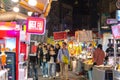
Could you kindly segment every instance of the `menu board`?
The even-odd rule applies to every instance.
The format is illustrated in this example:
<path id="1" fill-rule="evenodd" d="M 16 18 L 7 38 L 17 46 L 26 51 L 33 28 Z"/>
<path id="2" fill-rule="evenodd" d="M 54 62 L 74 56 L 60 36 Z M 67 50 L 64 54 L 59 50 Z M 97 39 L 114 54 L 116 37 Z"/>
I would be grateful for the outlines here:
<path id="1" fill-rule="evenodd" d="M 112 32 L 114 39 L 120 39 L 120 25 L 116 25 L 112 26 Z"/>

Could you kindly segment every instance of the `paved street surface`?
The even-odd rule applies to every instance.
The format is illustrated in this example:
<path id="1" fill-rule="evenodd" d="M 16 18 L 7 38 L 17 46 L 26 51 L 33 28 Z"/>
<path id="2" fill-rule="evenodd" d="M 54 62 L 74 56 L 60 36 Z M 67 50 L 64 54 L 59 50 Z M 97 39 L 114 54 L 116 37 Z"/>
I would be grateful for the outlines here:
<path id="1" fill-rule="evenodd" d="M 87 80 L 82 76 L 78 76 L 71 72 L 69 72 L 69 80 Z M 39 80 L 62 80 L 58 77 L 54 78 L 56 79 L 43 78 L 40 74 L 39 76 Z M 64 78 L 63 80 L 65 80 Z"/>
<path id="2" fill-rule="evenodd" d="M 69 80 L 88 80 L 86 79 L 82 76 L 78 76 L 74 73 L 70 71 L 69 72 Z M 55 79 L 43 78 L 41 74 L 41 70 L 40 69 L 36 70 L 38 71 L 39 79 L 37 80 L 61 80 L 60 77 L 56 77 Z M 29 79 L 27 80 L 34 80 L 31 78 Z M 65 80 L 64 78 L 63 80 Z"/>

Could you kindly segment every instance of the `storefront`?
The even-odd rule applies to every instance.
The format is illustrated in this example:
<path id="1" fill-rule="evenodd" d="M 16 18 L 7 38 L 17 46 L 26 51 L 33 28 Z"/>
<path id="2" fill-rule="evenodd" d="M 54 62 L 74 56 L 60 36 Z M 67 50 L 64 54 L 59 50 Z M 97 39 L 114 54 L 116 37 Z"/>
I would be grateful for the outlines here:
<path id="1" fill-rule="evenodd" d="M 0 22 L 0 27 L 1 25 L 0 32 L 0 46 L 1 56 L 3 52 L 3 49 L 5 54 L 3 55 L 6 55 L 6 63 L 5 61 L 6 65 L 4 65 L 5 69 L 9 70 L 8 71 L 8 80 L 22 80 L 18 78 L 22 77 L 22 79 L 27 79 L 27 71 L 24 69 L 23 68 L 24 68 L 23 64 L 25 63 L 27 64 L 26 62 L 28 53 L 27 50 L 28 44 L 27 46 L 27 42 L 26 44 L 27 40 L 25 42 L 25 39 L 23 42 L 23 38 L 25 38 L 26 34 L 22 35 L 21 36 L 22 32 L 20 26 L 21 25 L 17 25 L 16 22 Z M 20 73 L 21 71 L 21 66 L 22 67 L 23 71 L 24 70 L 26 71 L 22 72 L 26 74 L 26 75 L 22 76 L 20 74 L 22 73 Z M 21 46 L 24 47 L 24 51 L 23 48 L 19 47 Z M 24 42 L 24 46 L 23 44 Z M 3 65 L 2 66 L 3 68 Z"/>

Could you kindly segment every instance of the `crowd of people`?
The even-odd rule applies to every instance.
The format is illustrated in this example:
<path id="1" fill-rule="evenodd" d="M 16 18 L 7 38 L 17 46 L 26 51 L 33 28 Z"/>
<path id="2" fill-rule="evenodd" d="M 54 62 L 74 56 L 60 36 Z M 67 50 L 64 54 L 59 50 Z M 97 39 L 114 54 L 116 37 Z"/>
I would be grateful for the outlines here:
<path id="1" fill-rule="evenodd" d="M 33 59 L 32 62 L 35 67 L 35 65 L 39 65 L 39 67 L 40 67 L 42 71 L 42 75 L 44 78 L 49 77 L 49 79 L 53 78 L 54 79 L 59 76 L 62 78 L 60 79 L 66 78 L 66 80 L 68 80 L 68 63 L 65 63 L 63 60 L 63 56 L 65 60 L 65 57 L 69 63 L 70 58 L 69 53 L 67 48 L 67 44 L 64 42 L 63 41 L 62 46 L 58 45 L 60 44 L 53 45 L 49 44 L 44 44 L 40 43 L 38 46 L 36 54 L 36 58 Z M 36 68 L 34 68 L 36 80 L 38 80 L 38 72 Z"/>
<path id="2" fill-rule="evenodd" d="M 39 67 L 41 70 L 41 71 L 43 78 L 47 78 L 51 79 L 52 78 L 54 79 L 59 76 L 62 79 L 60 80 L 64 79 L 62 80 L 68 80 L 68 66 L 71 61 L 73 57 L 70 54 L 67 48 L 67 43 L 64 42 L 63 41 L 61 46 L 58 44 L 53 45 L 49 44 L 44 44 L 40 43 L 37 48 L 36 56 L 32 61 L 33 68 L 35 73 L 36 80 L 38 80 L 38 70 L 36 69 L 36 65 L 39 65 Z M 94 62 L 93 62 L 94 64 L 92 65 L 101 65 L 105 63 L 103 62 L 107 59 L 105 58 L 108 57 L 108 54 L 105 55 L 105 53 L 102 49 L 102 45 L 100 44 L 96 47 L 98 48 L 95 48 L 90 44 L 88 48 L 87 49 L 85 48 L 84 47 L 80 55 L 82 54 L 89 53 L 93 53 L 89 55 L 92 55 Z M 77 72 L 79 72 L 80 75 L 82 73 L 80 72 L 84 70 L 81 70 L 80 71 L 81 66 L 78 66 L 76 67 Z M 106 53 L 110 53 L 108 52 L 111 51 L 111 48 L 113 52 L 113 48 L 110 46 L 106 51 Z M 77 69 L 78 67 L 80 69 L 78 70 Z M 79 60 L 78 63 L 77 65 L 79 64 Z M 77 56 L 78 58 L 78 55 Z"/>

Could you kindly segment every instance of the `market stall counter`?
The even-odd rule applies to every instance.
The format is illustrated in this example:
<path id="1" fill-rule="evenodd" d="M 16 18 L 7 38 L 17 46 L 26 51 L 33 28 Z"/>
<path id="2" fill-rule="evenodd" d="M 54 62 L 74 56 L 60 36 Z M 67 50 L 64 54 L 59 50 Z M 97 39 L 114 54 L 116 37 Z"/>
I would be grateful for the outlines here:
<path id="1" fill-rule="evenodd" d="M 85 74 L 89 80 L 92 80 L 92 73 L 93 61 L 92 59 L 87 59 L 89 60 L 85 60 L 83 63 L 83 69 L 85 72 Z"/>
<path id="2" fill-rule="evenodd" d="M 106 64 L 106 66 L 102 65 L 98 66 L 95 66 L 94 65 L 92 74 L 93 76 L 93 80 L 113 80 L 113 74 L 112 67 L 111 66 L 107 66 Z"/>

